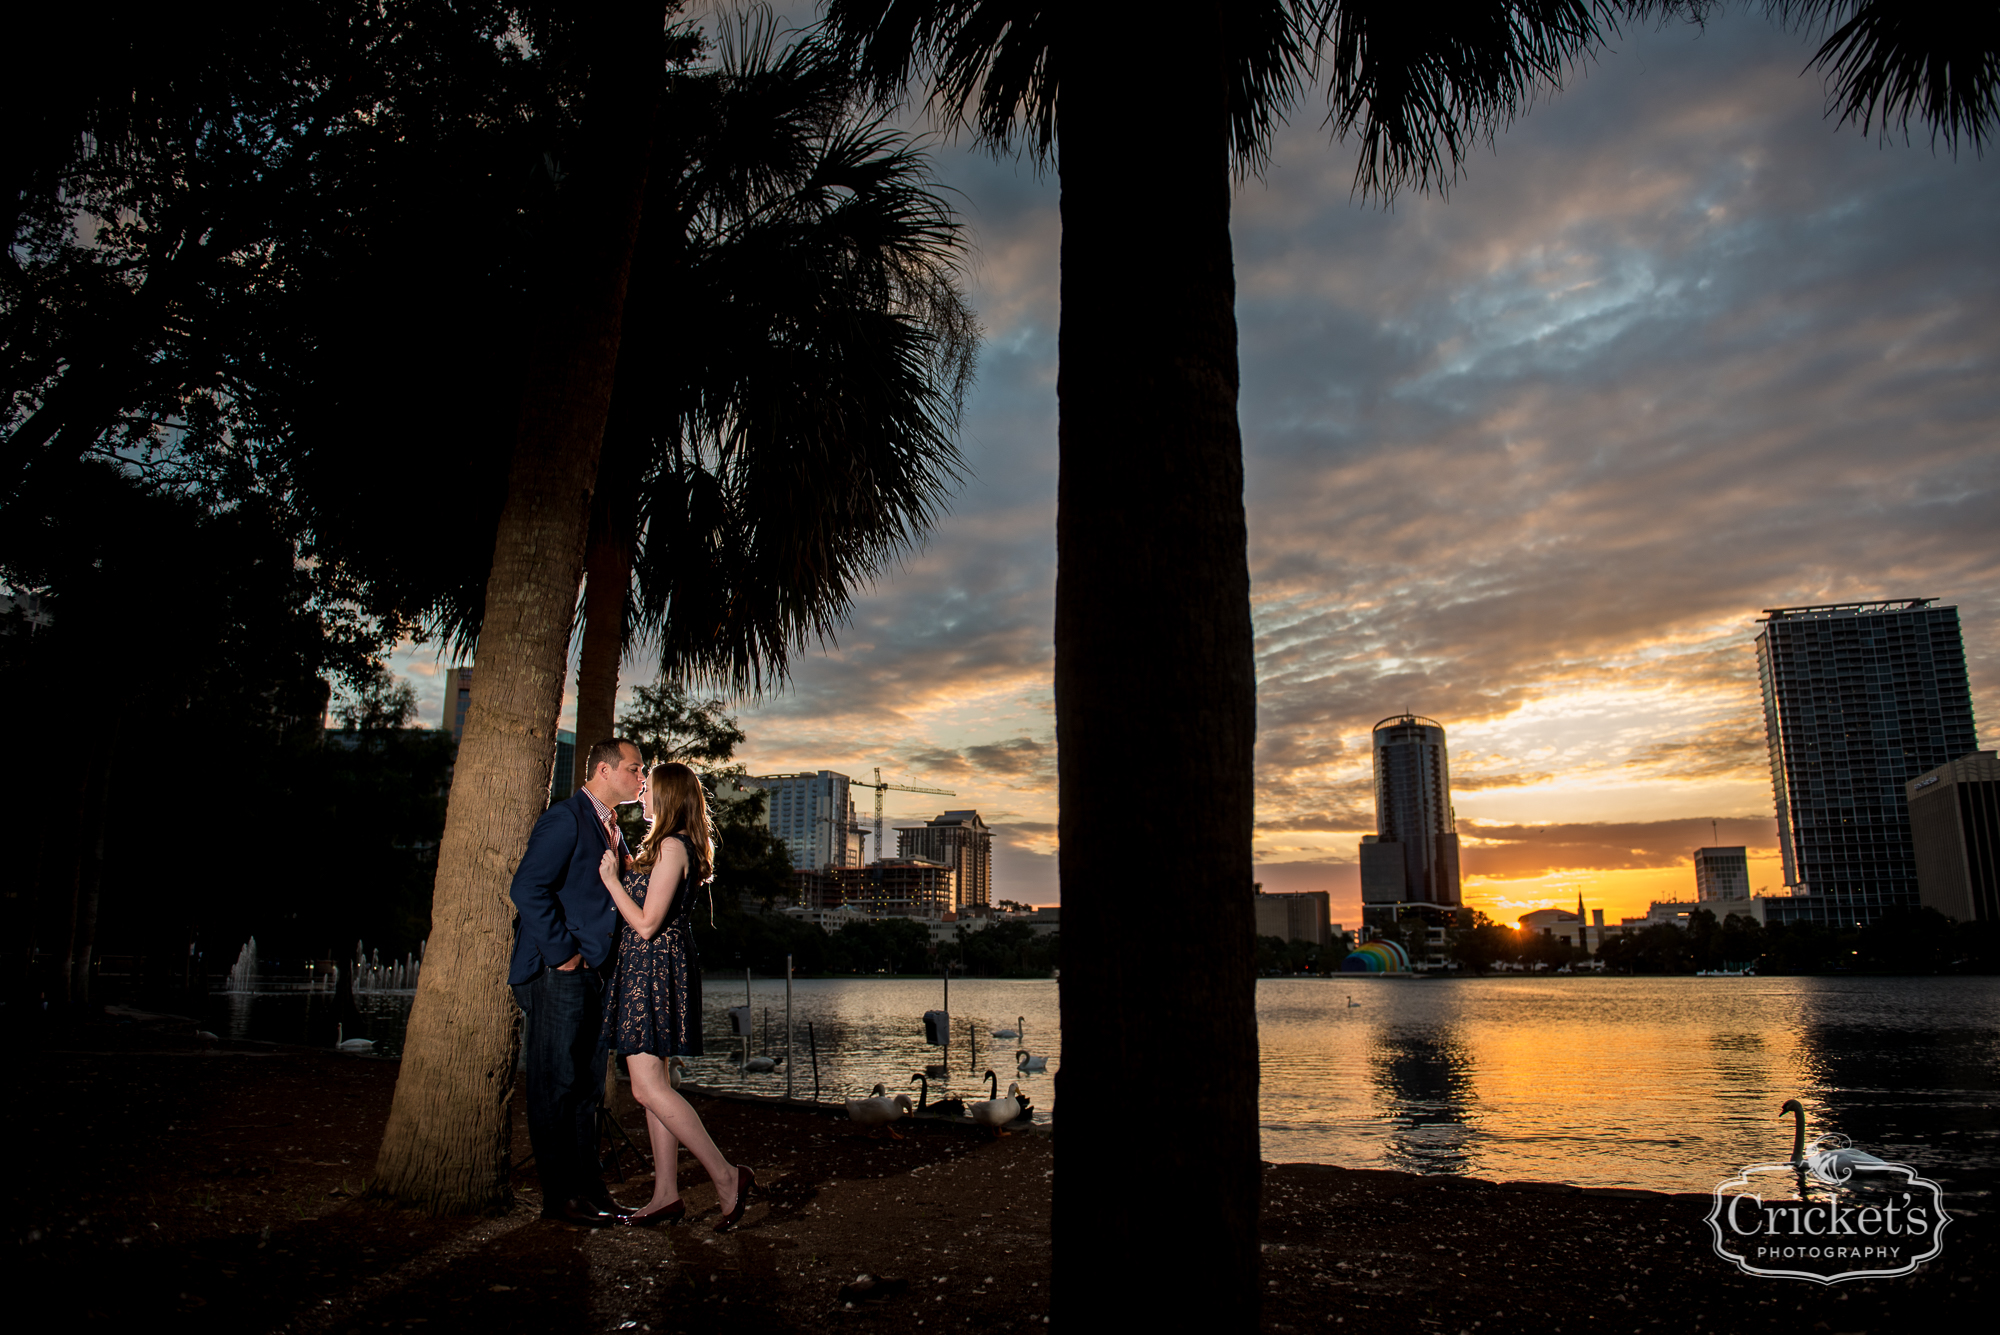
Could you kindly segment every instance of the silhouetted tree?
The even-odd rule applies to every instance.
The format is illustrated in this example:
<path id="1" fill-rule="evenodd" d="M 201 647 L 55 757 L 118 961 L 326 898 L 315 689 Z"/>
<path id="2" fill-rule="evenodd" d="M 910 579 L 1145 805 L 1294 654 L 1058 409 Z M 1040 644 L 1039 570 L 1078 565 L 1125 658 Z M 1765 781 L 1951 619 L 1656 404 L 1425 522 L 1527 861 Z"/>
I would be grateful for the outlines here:
<path id="1" fill-rule="evenodd" d="M 820 38 L 780 45 L 768 14 L 725 27 L 720 60 L 670 80 L 638 252 L 587 553 L 577 719 L 584 734 L 610 720 L 621 655 L 642 639 L 659 649 L 662 674 L 751 689 L 784 676 L 791 651 L 830 638 L 857 586 L 925 535 L 957 478 L 956 425 L 976 341 L 976 324 L 955 283 L 963 245 L 957 221 L 908 138 L 855 113 L 855 72 Z"/>
<path id="2" fill-rule="evenodd" d="M 1492 921 L 1483 913 L 1475 909 L 1469 911 L 1463 923 L 1451 931 L 1447 955 L 1470 973 L 1487 974 L 1498 962 L 1515 959 L 1517 951 L 1516 933 Z"/>
<path id="3" fill-rule="evenodd" d="M 717 698 L 698 700 L 676 683 L 666 681 L 637 687 L 633 702 L 620 718 L 617 735 L 638 745 L 650 766 L 675 760 L 701 770 L 726 765 L 745 736 L 732 716 L 727 715 L 725 702 Z"/>
<path id="4" fill-rule="evenodd" d="M 1251 1330 L 1257 1323 L 1258 1138 L 1251 849 L 1255 712 L 1229 215 L 1232 171 L 1256 167 L 1286 106 L 1311 77 L 1327 81 L 1332 129 L 1361 141 L 1355 184 L 1368 195 L 1450 183 L 1464 155 L 1600 39 L 1600 25 L 1620 10 L 1667 11 L 1667 4 L 1594 5 L 1578 0 L 1503 0 L 1444 7 L 1347 0 L 1149 5 L 1141 22 L 1116 5 L 1047 6 L 1028 0 L 831 0 L 826 17 L 886 101 L 920 79 L 933 107 L 999 152 L 1024 146 L 1060 176 L 1062 228 L 1055 678 L 1065 919 L 1063 1150 L 1087 1167 L 1088 1188 L 1055 1194 L 1057 1306 L 1080 1311 L 1106 1280 L 1088 1250 L 1103 1235 L 1142 1240 L 1150 1266 L 1205 1276 L 1197 1292 L 1161 1285 L 1120 1296 L 1133 1322 Z M 1949 63 L 1921 58 L 1940 21 L 1904 25 L 1899 6 L 1868 4 L 1864 39 L 1820 52 L 1854 111 L 1911 109 L 1955 127 L 1991 124 L 1999 69 L 1990 28 L 1967 27 L 1977 52 Z M 1188 1092 L 1184 1116 L 1148 1129 L 1128 1118 L 1119 1084 L 1127 1072 L 1166 1067 L 1189 1045 L 1231 1076 Z M 1136 931 L 1120 891 L 1133 845 L 1176 849 L 1176 863 Z M 1202 793 L 1202 828 L 1189 832 L 1175 803 L 1133 808 L 1126 781 L 1136 771 L 1166 792 Z M 1840 0 L 1790 8 L 1808 16 L 1851 12 Z"/>
<path id="5" fill-rule="evenodd" d="M 558 711 L 582 569 L 588 514 L 614 381 L 627 279 L 640 220 L 666 52 L 662 4 L 619 0 L 575 10 L 574 58 L 587 70 L 579 151 L 560 205 L 536 319 L 522 331 L 528 340 L 507 488 L 485 586 L 475 693 L 461 740 L 439 860 L 430 944 L 410 1018 L 396 1093 L 375 1170 L 378 1190 L 436 1210 L 484 1210 L 507 1198 L 510 1169 L 505 1110 L 517 1059 L 516 1011 L 504 981 L 514 926 L 505 887 L 528 832 L 548 801 Z"/>

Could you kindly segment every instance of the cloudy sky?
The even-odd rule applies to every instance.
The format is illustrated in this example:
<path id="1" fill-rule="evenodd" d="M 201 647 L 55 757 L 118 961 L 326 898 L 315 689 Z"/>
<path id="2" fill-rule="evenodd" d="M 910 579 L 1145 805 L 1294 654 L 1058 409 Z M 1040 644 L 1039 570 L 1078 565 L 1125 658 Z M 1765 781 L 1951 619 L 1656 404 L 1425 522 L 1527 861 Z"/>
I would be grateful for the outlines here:
<path id="1" fill-rule="evenodd" d="M 1616 917 L 1692 893 L 1691 848 L 1717 841 L 1750 845 L 1753 886 L 1781 887 L 1751 645 L 1760 608 L 1886 596 L 1934 596 L 1960 607 L 1985 747 L 2000 713 L 2000 280 L 2000 163 L 1832 126 L 1804 39 L 1737 12 L 1698 29 L 1635 30 L 1476 158 L 1448 199 L 1407 197 L 1387 209 L 1351 197 L 1352 151 L 1326 140 L 1317 103 L 1299 107 L 1265 177 L 1238 190 L 1234 220 L 1260 698 L 1258 873 L 1269 890 L 1331 889 L 1337 920 L 1359 921 L 1356 844 L 1373 827 L 1367 733 L 1383 716 L 1413 710 L 1447 727 L 1470 903 L 1504 919 L 1579 895 Z M 741 710 L 753 772 L 820 768 L 957 791 L 953 799 L 890 794 L 888 815 L 907 824 L 946 807 L 976 807 L 997 830 L 996 896 L 1057 903 L 1051 690 L 1059 216 L 1053 179 L 944 143 L 938 175 L 961 193 L 977 251 L 968 285 L 987 332 L 963 443 L 972 476 L 927 548 L 881 580 L 833 651 L 800 659 L 791 690 Z M 434 721 L 442 710 L 434 661 L 422 651 L 398 655 Z"/>

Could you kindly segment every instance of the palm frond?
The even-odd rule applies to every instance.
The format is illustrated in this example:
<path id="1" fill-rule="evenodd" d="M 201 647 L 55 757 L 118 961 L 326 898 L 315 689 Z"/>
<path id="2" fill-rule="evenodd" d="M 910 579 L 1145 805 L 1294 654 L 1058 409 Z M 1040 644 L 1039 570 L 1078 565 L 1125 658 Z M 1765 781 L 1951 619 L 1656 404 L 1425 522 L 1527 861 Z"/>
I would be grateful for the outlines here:
<path id="1" fill-rule="evenodd" d="M 809 39 L 778 52 L 746 40 L 725 75 L 687 89 L 677 129 L 693 124 L 700 139 L 669 203 L 648 215 L 678 220 L 659 251 L 636 263 L 625 338 L 642 351 L 629 377 L 622 355 L 618 395 L 641 394 L 655 449 L 644 481 L 629 627 L 659 650 L 663 671 L 678 679 L 754 695 L 783 680 L 798 648 L 830 644 L 859 590 L 922 540 L 954 494 L 961 464 L 954 442 L 979 330 L 956 281 L 965 250 L 959 222 L 915 144 L 877 119 L 853 117 L 855 79 L 825 40 Z M 765 60 L 798 60 L 803 92 L 761 74 Z"/>
<path id="2" fill-rule="evenodd" d="M 1955 155 L 1962 135 L 1980 155 L 2000 116 L 2000 4 L 1944 4 L 1904 0 L 1778 0 L 1769 7 L 1780 20 L 1818 32 L 1833 27 L 1808 64 L 1827 73 L 1830 106 L 1839 110 L 1839 123 L 1858 122 L 1865 133 L 1908 132 L 1913 117 L 1929 125 L 1934 144 L 1940 136 Z"/>
<path id="3" fill-rule="evenodd" d="M 832 0 L 823 24 L 879 106 L 900 106 L 913 80 L 928 79 L 927 107 L 949 126 L 968 129 L 998 154 L 1024 150 L 1037 162 L 1050 162 L 1056 149 L 1057 119 L 1065 53 L 1073 38 L 1073 7 L 1022 0 Z M 1284 108 L 1298 92 L 1311 55 L 1298 4 L 1236 3 L 1217 6 L 1229 75 L 1230 151 L 1240 171 L 1259 171 Z M 1141 14 L 1135 22 L 1177 22 L 1172 13 Z"/>
<path id="4" fill-rule="evenodd" d="M 1299 0 L 1297 23 L 1314 37 L 1327 80 L 1330 107 L 1326 122 L 1338 138 L 1357 136 L 1360 146 L 1354 185 L 1363 194 L 1386 198 L 1405 187 L 1449 189 L 1474 145 L 1490 142 L 1540 90 L 1559 88 L 1566 67 L 1598 44 L 1615 19 L 1606 7 L 1581 0 L 1474 0 L 1418 5 L 1392 0 Z"/>

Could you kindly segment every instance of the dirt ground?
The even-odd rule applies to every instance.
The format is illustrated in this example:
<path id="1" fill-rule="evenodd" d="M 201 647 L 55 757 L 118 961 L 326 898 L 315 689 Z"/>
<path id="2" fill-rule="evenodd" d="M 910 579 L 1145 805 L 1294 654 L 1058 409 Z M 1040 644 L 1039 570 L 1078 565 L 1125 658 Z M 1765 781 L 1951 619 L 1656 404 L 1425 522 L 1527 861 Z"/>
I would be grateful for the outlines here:
<path id="1" fill-rule="evenodd" d="M 906 1140 L 867 1139 L 841 1117 L 733 1099 L 697 1098 L 696 1107 L 727 1154 L 758 1168 L 760 1192 L 736 1233 L 714 1236 L 715 1195 L 690 1159 L 680 1172 L 691 1225 L 663 1230 L 585 1229 L 540 1221 L 531 1170 L 518 1179 L 515 1208 L 500 1217 L 436 1219 L 360 1200 L 398 1073 L 396 1063 L 262 1044 L 199 1045 L 188 1022 L 127 1015 L 51 1033 L 30 1048 L 2 1117 L 17 1158 L 9 1211 L 16 1274 L 65 1304 L 62 1322 L 92 1328 L 162 1322 L 208 1331 L 356 1332 L 437 1327 L 495 1332 L 950 1330 L 1013 1331 L 1047 1328 L 1054 1134 L 1046 1128 L 994 1140 L 967 1126 L 905 1122 Z M 1994 1228 L 1979 1203 L 1955 1202 L 1943 1257 L 1907 1279 L 1830 1286 L 1740 1276 L 1708 1250 L 1707 1199 L 1276 1164 L 1266 1169 L 1264 1330 L 1273 1331 L 1889 1331 L 1923 1320 L 1974 1329 L 1994 1297 Z M 647 1198 L 650 1171 L 626 1154 L 627 1180 L 611 1189 L 631 1205 Z M 516 1106 L 516 1162 L 528 1157 L 524 1116 Z"/>

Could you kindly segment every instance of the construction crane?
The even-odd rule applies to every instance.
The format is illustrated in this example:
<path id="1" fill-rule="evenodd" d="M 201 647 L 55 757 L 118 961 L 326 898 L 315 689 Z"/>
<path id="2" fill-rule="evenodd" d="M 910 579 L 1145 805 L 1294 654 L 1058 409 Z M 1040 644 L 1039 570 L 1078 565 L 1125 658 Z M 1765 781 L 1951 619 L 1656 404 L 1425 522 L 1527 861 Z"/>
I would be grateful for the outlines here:
<path id="1" fill-rule="evenodd" d="M 954 791 L 923 787 L 889 784 L 882 782 L 881 772 L 878 766 L 874 771 L 875 781 L 872 785 L 850 782 L 852 787 L 871 788 L 875 789 L 875 807 L 874 830 L 878 862 L 885 860 L 883 849 L 884 825 L 884 793 L 889 790 L 952 796 L 958 795 Z"/>

